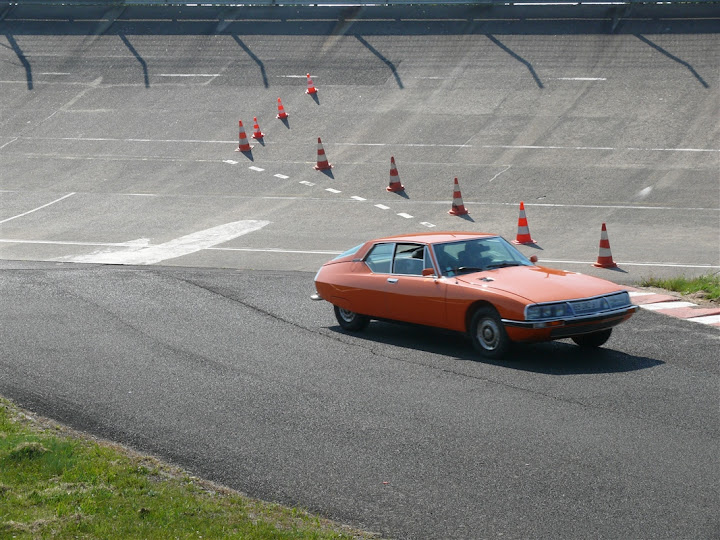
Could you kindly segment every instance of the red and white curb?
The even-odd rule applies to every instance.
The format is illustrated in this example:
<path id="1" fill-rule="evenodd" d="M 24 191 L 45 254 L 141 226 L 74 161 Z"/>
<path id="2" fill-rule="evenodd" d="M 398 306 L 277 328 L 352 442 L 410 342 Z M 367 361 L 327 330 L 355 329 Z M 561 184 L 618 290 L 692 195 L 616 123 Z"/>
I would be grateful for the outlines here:
<path id="1" fill-rule="evenodd" d="M 665 294 L 661 294 L 639 290 L 639 289 L 628 288 L 631 299 L 634 304 L 640 306 L 640 308 L 691 321 L 712 326 L 720 327 L 720 306 L 716 308 L 703 307 L 688 301 L 684 301 L 677 297 Z"/>

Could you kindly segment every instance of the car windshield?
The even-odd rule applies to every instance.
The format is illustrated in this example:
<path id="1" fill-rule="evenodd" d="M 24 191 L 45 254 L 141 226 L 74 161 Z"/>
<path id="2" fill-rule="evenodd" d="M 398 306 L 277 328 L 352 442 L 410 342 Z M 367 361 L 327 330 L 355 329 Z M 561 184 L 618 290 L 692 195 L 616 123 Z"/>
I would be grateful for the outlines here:
<path id="1" fill-rule="evenodd" d="M 488 237 L 438 244 L 433 246 L 442 274 L 446 276 L 452 276 L 512 266 L 532 266 L 533 263 L 502 237 Z"/>

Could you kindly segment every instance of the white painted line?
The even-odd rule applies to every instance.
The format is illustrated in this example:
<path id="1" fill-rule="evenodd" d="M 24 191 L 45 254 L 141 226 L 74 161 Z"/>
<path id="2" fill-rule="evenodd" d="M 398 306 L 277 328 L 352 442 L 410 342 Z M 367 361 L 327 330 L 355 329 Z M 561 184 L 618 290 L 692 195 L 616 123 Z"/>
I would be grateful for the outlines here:
<path id="1" fill-rule="evenodd" d="M 270 223 L 269 221 L 251 220 L 244 220 L 229 223 L 187 235 L 156 246 L 138 246 L 120 251 L 104 250 L 85 255 L 61 257 L 53 260 L 83 263 L 142 265 L 154 264 L 165 260 L 179 257 L 218 245 L 262 228 Z"/>
<path id="2" fill-rule="evenodd" d="M 157 194 L 141 193 L 131 193 L 126 195 L 131 196 L 136 196 L 151 197 L 155 197 L 159 196 Z"/>
<path id="3" fill-rule="evenodd" d="M 328 143 L 338 146 L 381 147 L 391 146 L 395 147 L 424 148 L 467 148 L 537 150 L 567 150 L 590 151 L 635 151 L 658 152 L 697 152 L 720 153 L 720 148 L 656 148 L 622 147 L 564 146 L 518 145 L 480 145 L 458 144 L 392 143 Z M 18 137 L 19 139 L 35 141 L 46 140 L 51 140 L 115 142 L 165 143 L 190 143 L 195 144 L 199 143 L 218 144 L 237 144 L 238 140 L 195 140 L 173 139 L 148 139 L 126 138 L 113 138 L 63 137 Z M 17 82 L 26 84 L 26 80 Z"/>
<path id="4" fill-rule="evenodd" d="M 668 301 L 666 302 L 660 302 L 649 304 L 645 304 L 640 306 L 641 308 L 646 309 L 651 311 L 667 309 L 683 308 L 690 307 L 694 307 L 698 305 L 691 302 L 679 301 Z"/>
<path id="5" fill-rule="evenodd" d="M 158 74 L 155 76 L 162 77 L 215 77 L 222 76 L 222 74 L 217 73 L 219 74 Z"/>
<path id="6" fill-rule="evenodd" d="M 561 77 L 556 79 L 558 80 L 575 81 L 604 81 L 608 80 L 606 78 L 598 77 Z"/>
<path id="7" fill-rule="evenodd" d="M 645 263 L 637 262 L 619 262 L 615 261 L 620 267 L 625 266 L 643 266 L 656 267 L 691 268 L 720 269 L 720 265 L 704 265 L 692 264 L 674 263 L 652 262 Z M 592 265 L 597 261 L 583 261 L 542 259 L 539 263 L 541 266 L 543 263 L 564 264 L 573 264 Z"/>
<path id="8" fill-rule="evenodd" d="M 373 206 L 383 210 L 388 210 L 391 208 L 382 204 L 377 204 Z"/>
<path id="9" fill-rule="evenodd" d="M 408 219 L 413 218 L 413 216 L 406 213 L 398 213 L 397 215 L 404 218 Z"/>
<path id="10" fill-rule="evenodd" d="M 75 194 L 74 192 L 66 195 L 48 203 L 23 213 L 0 221 L 0 224 L 22 217 L 42 209 L 65 199 Z"/>
<path id="11" fill-rule="evenodd" d="M 630 291 L 629 294 L 630 297 L 649 296 L 648 295 L 658 294 L 657 293 L 649 292 L 640 292 Z"/>
<path id="12" fill-rule="evenodd" d="M 40 75 L 70 75 L 70 73 L 68 72 L 41 72 Z"/>
<path id="13" fill-rule="evenodd" d="M 0 149 L 1 149 L 16 141 L 17 139 L 18 141 L 18 137 L 16 137 L 14 138 L 1 146 L 0 145 Z"/>
<path id="14" fill-rule="evenodd" d="M 265 169 L 255 166 L 249 166 L 249 169 L 252 170 L 260 172 L 264 171 Z"/>
<path id="15" fill-rule="evenodd" d="M 332 193 L 336 194 L 341 193 L 341 192 L 342 191 L 331 188 L 326 188 L 325 190 L 331 193 Z"/>
<path id="16" fill-rule="evenodd" d="M 227 251 L 253 252 L 272 253 L 284 253 L 307 254 L 339 255 L 341 251 L 310 250 L 296 250 L 276 248 L 232 248 L 212 247 L 207 250 Z"/>
<path id="17" fill-rule="evenodd" d="M 421 222 L 420 224 L 430 228 L 437 226 L 429 222 Z"/>
<path id="18" fill-rule="evenodd" d="M 720 323 L 720 315 L 711 315 L 707 316 L 693 317 L 685 319 L 691 321 L 706 324 L 715 324 Z"/>
<path id="19" fill-rule="evenodd" d="M 364 198 L 359 196 L 353 196 L 350 198 L 359 201 L 365 201 L 368 200 Z"/>
<path id="20" fill-rule="evenodd" d="M 308 186 L 315 186 L 315 183 L 314 183 L 307 181 L 301 181 L 298 183 Z"/>
<path id="21" fill-rule="evenodd" d="M 280 179 L 289 179 L 289 176 L 288 176 L 281 174 L 275 174 L 274 176 Z"/>
<path id="22" fill-rule="evenodd" d="M 37 240 L 15 239 L 0 239 L 0 243 L 15 244 L 30 244 L 53 245 L 87 246 L 123 247 L 132 247 L 145 246 L 149 245 L 149 239 L 142 239 L 126 242 L 113 243 L 101 242 L 62 241 L 49 241 Z"/>
<path id="23" fill-rule="evenodd" d="M 239 163 L 240 162 L 233 160 L 229 160 L 229 159 L 227 160 L 223 160 L 224 163 L 226 163 L 234 165 Z"/>

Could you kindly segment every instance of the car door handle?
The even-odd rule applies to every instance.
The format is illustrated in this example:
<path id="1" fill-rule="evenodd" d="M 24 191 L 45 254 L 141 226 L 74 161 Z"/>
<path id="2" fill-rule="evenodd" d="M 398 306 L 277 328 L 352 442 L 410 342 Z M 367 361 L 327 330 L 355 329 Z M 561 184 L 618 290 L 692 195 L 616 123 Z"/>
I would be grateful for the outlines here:
<path id="1" fill-rule="evenodd" d="M 387 281 L 390 283 L 396 283 L 398 282 L 398 278 L 387 278 Z"/>

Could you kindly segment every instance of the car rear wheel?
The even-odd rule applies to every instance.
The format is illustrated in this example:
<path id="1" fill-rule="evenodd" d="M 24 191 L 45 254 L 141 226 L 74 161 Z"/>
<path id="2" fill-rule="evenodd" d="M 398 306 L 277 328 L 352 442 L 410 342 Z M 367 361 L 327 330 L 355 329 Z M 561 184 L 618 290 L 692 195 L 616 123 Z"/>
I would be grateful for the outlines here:
<path id="1" fill-rule="evenodd" d="M 613 329 L 607 329 L 602 331 L 579 335 L 570 338 L 579 346 L 585 348 L 594 348 L 599 347 L 606 343 L 610 337 Z"/>
<path id="2" fill-rule="evenodd" d="M 370 318 L 342 308 L 334 305 L 334 310 L 337 321 L 344 330 L 353 331 L 360 331 L 366 328 L 370 322 Z"/>
<path id="3" fill-rule="evenodd" d="M 470 334 L 473 345 L 478 352 L 484 357 L 494 359 L 498 359 L 504 356 L 508 351 L 511 344 L 504 327 L 496 310 L 491 307 L 484 307 L 477 310 L 472 317 L 470 327 Z"/>

